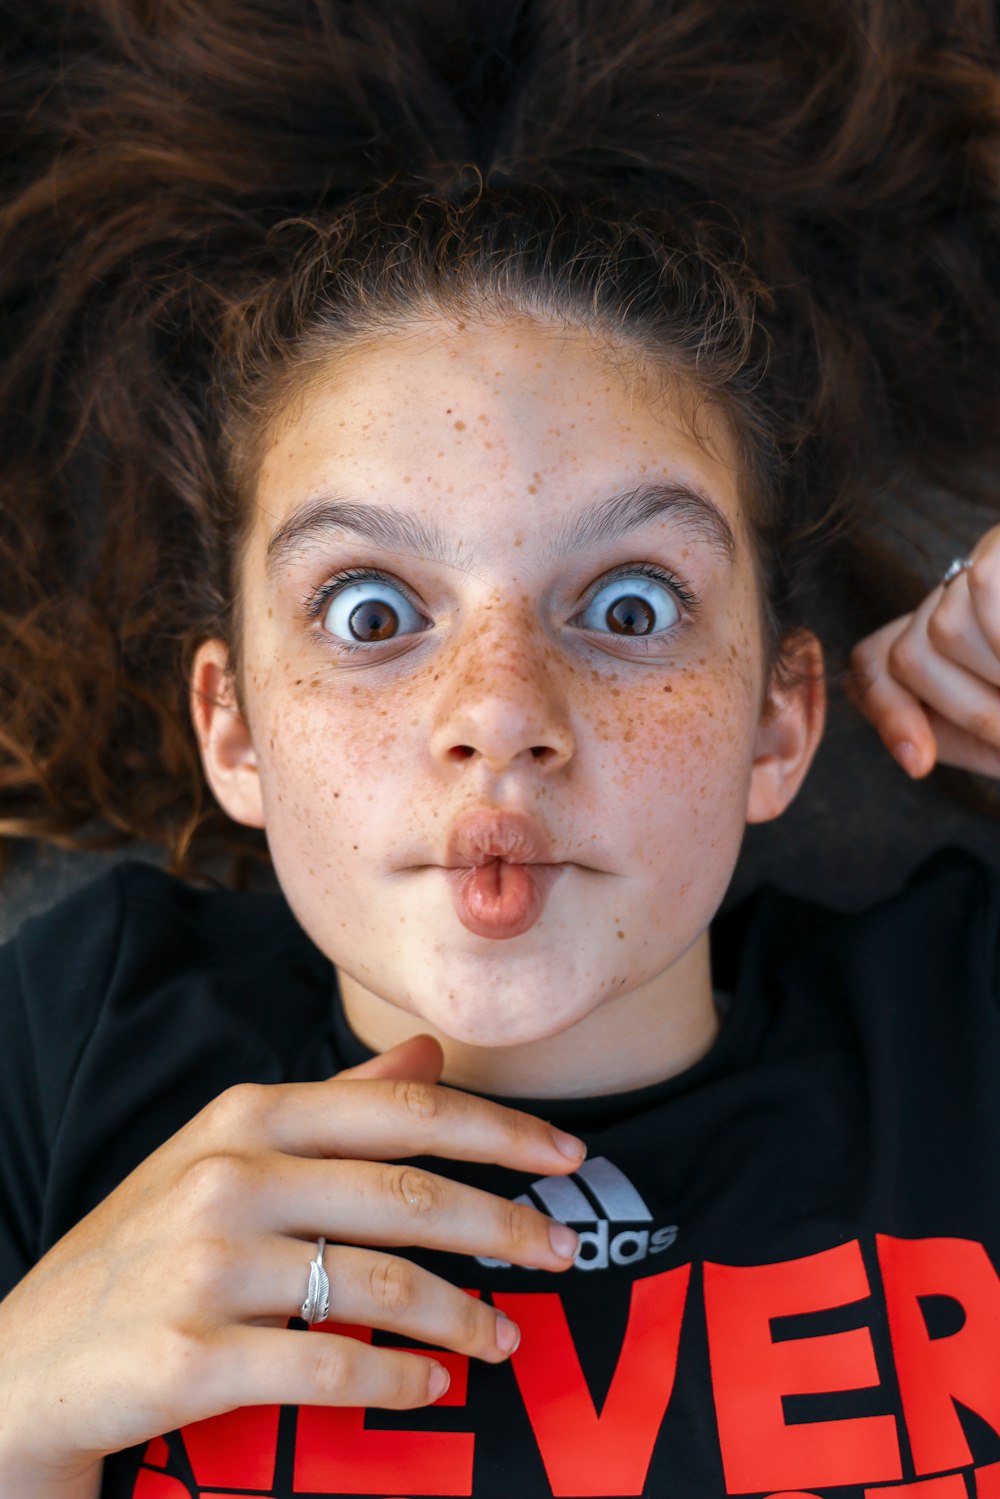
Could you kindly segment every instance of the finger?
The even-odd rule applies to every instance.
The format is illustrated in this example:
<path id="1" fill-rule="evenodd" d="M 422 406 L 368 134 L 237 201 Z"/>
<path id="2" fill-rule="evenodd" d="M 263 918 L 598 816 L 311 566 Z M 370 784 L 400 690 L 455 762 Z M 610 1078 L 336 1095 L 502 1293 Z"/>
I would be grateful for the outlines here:
<path id="1" fill-rule="evenodd" d="M 328 1321 L 381 1329 L 495 1363 L 507 1358 L 517 1345 L 519 1332 L 507 1315 L 403 1257 L 340 1244 L 325 1248 L 324 1265 L 331 1286 Z M 209 1299 L 220 1308 L 221 1317 L 242 1319 L 298 1316 L 308 1285 L 310 1262 L 316 1245 L 275 1235 L 262 1241 L 252 1274 L 221 1274 L 216 1285 L 210 1289 Z"/>
<path id="2" fill-rule="evenodd" d="M 889 650 L 893 641 L 909 626 L 909 617 L 896 621 L 859 643 L 852 654 L 851 701 L 873 726 L 889 751 L 911 777 L 919 778 L 929 773 L 936 761 L 937 745 L 927 712 L 915 695 L 894 678 L 888 667 Z"/>
<path id="3" fill-rule="evenodd" d="M 955 582 L 960 583 L 969 600 L 981 633 L 996 659 L 1000 659 L 1000 527 L 994 527 L 976 546 L 972 555 L 973 568 L 961 574 Z"/>
<path id="4" fill-rule="evenodd" d="M 384 1160 L 422 1155 L 495 1163 L 521 1170 L 550 1174 L 577 1169 L 586 1153 L 584 1143 L 532 1115 L 458 1090 L 413 1079 L 337 1079 L 321 1082 L 236 1087 L 213 1104 L 214 1135 L 242 1152 L 252 1143 L 297 1155 Z"/>
<path id="5" fill-rule="evenodd" d="M 994 748 L 1000 748 L 1000 690 L 976 676 L 964 667 L 942 657 L 926 639 L 921 640 L 916 632 L 902 632 L 890 649 L 888 663 L 893 677 L 943 718 Z"/>
<path id="6" fill-rule="evenodd" d="M 364 1078 L 410 1078 L 429 1083 L 436 1083 L 440 1076 L 444 1061 L 444 1054 L 439 1042 L 429 1035 L 423 1034 L 413 1037 L 355 1067 L 346 1069 L 335 1075 L 339 1079 Z"/>
<path id="7" fill-rule="evenodd" d="M 985 744 L 931 711 L 929 717 L 938 745 L 938 763 L 994 778 L 1000 778 L 1000 751 Z"/>
<path id="8" fill-rule="evenodd" d="M 359 1339 L 317 1329 L 312 1331 L 239 1326 L 228 1326 L 209 1343 L 202 1341 L 195 1350 L 201 1375 L 199 1388 L 200 1406 L 220 1413 L 243 1406 L 270 1405 L 372 1406 L 389 1409 L 409 1409 L 429 1404 L 447 1391 L 448 1372 L 437 1360 L 416 1352 L 376 1347 Z M 189 1390 L 179 1391 L 190 1400 Z"/>
<path id="9" fill-rule="evenodd" d="M 996 687 L 1000 687 L 1000 631 L 995 631 L 994 621 L 989 621 L 990 629 L 995 632 L 996 646 L 984 629 L 984 622 L 976 610 L 970 588 L 971 573 L 962 573 L 947 588 L 937 589 L 937 600 L 928 614 L 926 626 L 928 640 L 939 656 L 965 668 L 969 672 Z"/>
<path id="10" fill-rule="evenodd" d="M 409 1165 L 381 1164 L 369 1161 L 314 1161 L 290 1156 L 262 1157 L 247 1168 L 260 1167 L 267 1182 L 267 1191 L 249 1189 L 244 1198 L 243 1228 L 276 1231 L 308 1240 L 321 1232 L 333 1243 L 385 1246 L 413 1246 L 498 1259 L 511 1263 L 557 1271 L 569 1268 L 579 1246 L 576 1232 L 527 1204 L 515 1202 Z"/>

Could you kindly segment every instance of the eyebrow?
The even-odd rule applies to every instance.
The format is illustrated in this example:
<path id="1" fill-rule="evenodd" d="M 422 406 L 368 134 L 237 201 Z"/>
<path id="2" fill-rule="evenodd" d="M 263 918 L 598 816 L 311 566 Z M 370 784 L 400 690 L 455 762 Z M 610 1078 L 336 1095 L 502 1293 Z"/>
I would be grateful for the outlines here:
<path id="1" fill-rule="evenodd" d="M 321 495 L 299 507 L 274 531 L 267 545 L 266 574 L 272 580 L 299 556 L 333 532 L 348 531 L 386 550 L 409 553 L 462 571 L 476 566 L 481 552 L 463 537 L 449 536 L 433 522 L 410 511 Z M 647 484 L 597 501 L 579 516 L 560 527 L 544 552 L 549 561 L 567 553 L 607 544 L 653 520 L 666 517 L 715 550 L 731 564 L 736 555 L 736 539 L 730 522 L 713 500 L 686 483 Z"/>

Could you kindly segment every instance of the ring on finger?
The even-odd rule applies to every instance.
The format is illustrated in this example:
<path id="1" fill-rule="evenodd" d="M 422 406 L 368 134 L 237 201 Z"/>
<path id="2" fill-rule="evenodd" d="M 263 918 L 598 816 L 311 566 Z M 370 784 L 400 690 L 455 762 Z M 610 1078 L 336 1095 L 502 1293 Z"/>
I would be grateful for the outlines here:
<path id="1" fill-rule="evenodd" d="M 300 1315 L 308 1324 L 325 1321 L 329 1315 L 330 1295 L 329 1278 L 323 1264 L 323 1259 L 326 1241 L 321 1235 L 318 1240 L 316 1257 L 309 1263 L 309 1279 L 307 1295 L 302 1304 Z"/>
<path id="2" fill-rule="evenodd" d="M 949 565 L 941 579 L 941 585 L 946 587 L 962 572 L 971 570 L 974 565 L 972 558 L 955 558 Z"/>

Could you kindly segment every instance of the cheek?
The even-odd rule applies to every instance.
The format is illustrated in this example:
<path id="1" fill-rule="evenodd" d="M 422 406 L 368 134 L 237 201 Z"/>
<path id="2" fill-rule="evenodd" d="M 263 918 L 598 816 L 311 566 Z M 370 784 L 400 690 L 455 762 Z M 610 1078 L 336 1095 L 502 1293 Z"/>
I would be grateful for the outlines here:
<path id="1" fill-rule="evenodd" d="M 728 838 L 734 828 L 742 835 L 749 777 L 753 759 L 755 685 L 750 673 L 731 661 L 712 670 L 700 663 L 672 673 L 670 682 L 659 681 L 645 690 L 623 692 L 610 712 L 605 702 L 592 723 L 603 767 L 602 780 L 619 804 L 620 817 L 637 831 L 636 853 L 652 862 L 668 855 L 683 837 Z M 649 838 L 649 830 L 662 830 L 669 838 Z"/>
<path id="2" fill-rule="evenodd" d="M 276 858 L 282 845 L 317 858 L 319 849 L 326 868 L 353 854 L 351 832 L 378 817 L 379 787 L 385 787 L 386 767 L 398 750 L 400 703 L 397 695 L 389 708 L 388 698 L 357 685 L 338 685 L 336 703 L 322 672 L 304 675 L 276 669 L 255 679 L 250 707 L 269 845 Z"/>

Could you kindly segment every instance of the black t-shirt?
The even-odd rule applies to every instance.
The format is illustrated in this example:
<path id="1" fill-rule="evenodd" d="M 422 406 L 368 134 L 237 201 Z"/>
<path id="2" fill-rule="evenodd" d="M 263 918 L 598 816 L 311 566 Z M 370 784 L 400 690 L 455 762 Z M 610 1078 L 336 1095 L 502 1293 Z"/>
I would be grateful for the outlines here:
<path id="1" fill-rule="evenodd" d="M 434 1160 L 431 1169 L 512 1197 L 522 1194 L 583 1232 L 580 1262 L 562 1277 L 438 1253 L 413 1257 L 511 1313 L 523 1331 L 513 1360 L 495 1367 L 444 1353 L 453 1381 L 442 1402 L 422 1411 L 274 1407 L 237 1410 L 107 1459 L 103 1499 L 188 1499 L 192 1496 L 579 1496 L 714 1499 L 721 1495 L 1000 1499 L 1000 1114 L 997 962 L 1000 876 L 952 849 L 930 859 L 900 894 L 861 915 L 842 915 L 766 888 L 713 927 L 714 980 L 734 997 L 716 1044 L 696 1066 L 657 1086 L 588 1101 L 513 1101 L 583 1135 L 589 1160 L 572 1178 L 535 1181 L 503 1169 Z M 33 920 L 0 953 L 0 1294 L 164 1139 L 234 1081 L 321 1080 L 369 1055 L 345 1025 L 332 966 L 301 931 L 282 896 L 201 890 L 131 860 Z M 390 1345 L 401 1340 L 355 1328 L 341 1330 Z M 324 1330 L 291 1323 L 296 1336 L 325 1336 Z"/>

